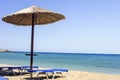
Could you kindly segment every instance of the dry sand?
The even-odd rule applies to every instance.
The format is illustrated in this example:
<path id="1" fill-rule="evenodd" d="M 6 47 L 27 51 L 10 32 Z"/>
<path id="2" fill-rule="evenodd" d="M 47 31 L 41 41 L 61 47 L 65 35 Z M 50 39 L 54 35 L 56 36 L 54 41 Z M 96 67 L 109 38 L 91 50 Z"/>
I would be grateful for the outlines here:
<path id="1" fill-rule="evenodd" d="M 62 74 L 66 77 L 63 77 L 61 75 L 58 75 L 59 76 L 55 78 L 55 80 L 120 80 L 120 74 L 108 74 L 94 73 L 89 72 L 77 71 L 69 70 L 69 72 L 68 73 L 64 73 Z M 9 79 L 10 80 L 27 80 L 24 78 L 29 78 L 30 75 L 28 74 L 24 74 L 26 75 L 22 75 L 10 76 L 3 76 Z M 36 77 L 38 75 L 34 73 L 33 76 L 36 78 L 34 79 L 32 80 L 36 80 L 47 80 L 45 75 L 41 75 L 40 74 L 39 79 Z M 10 66 L 5 64 L 4 64 L 0 64 L 0 66 Z M 60 76 L 61 76 L 62 77 L 58 77 Z M 51 80 L 50 78 L 49 80 Z M 41 78 L 42 76 L 42 79 Z"/>

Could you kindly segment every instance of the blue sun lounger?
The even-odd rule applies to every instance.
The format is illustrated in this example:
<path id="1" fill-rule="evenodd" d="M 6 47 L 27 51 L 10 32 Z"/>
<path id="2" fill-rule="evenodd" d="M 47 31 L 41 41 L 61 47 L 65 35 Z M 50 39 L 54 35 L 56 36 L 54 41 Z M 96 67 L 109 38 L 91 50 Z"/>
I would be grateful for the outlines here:
<path id="1" fill-rule="evenodd" d="M 29 70 L 30 68 L 30 66 L 21 66 L 21 70 Z M 40 67 L 36 66 L 32 66 L 33 69 L 38 69 Z"/>
<path id="2" fill-rule="evenodd" d="M 30 66 L 21 66 L 22 69 L 30 69 Z M 34 66 L 31 68 L 40 68 L 38 66 Z"/>
<path id="3" fill-rule="evenodd" d="M 61 74 L 64 72 L 68 72 L 68 70 L 66 69 L 47 69 L 45 70 L 28 70 L 28 72 L 32 73 L 33 72 L 37 73 L 37 78 L 39 75 L 40 74 L 45 74 L 47 78 L 47 80 L 48 80 L 49 74 L 50 72 L 52 75 L 52 80 L 54 80 L 55 77 L 57 73 Z M 63 76 L 64 75 L 62 75 L 62 76 Z"/>
<path id="4" fill-rule="evenodd" d="M 21 71 L 20 76 L 23 72 L 27 72 L 27 70 L 30 70 L 30 66 L 21 66 L 21 70 L 20 68 Z M 38 69 L 40 67 L 36 66 L 32 66 L 33 69 Z"/>

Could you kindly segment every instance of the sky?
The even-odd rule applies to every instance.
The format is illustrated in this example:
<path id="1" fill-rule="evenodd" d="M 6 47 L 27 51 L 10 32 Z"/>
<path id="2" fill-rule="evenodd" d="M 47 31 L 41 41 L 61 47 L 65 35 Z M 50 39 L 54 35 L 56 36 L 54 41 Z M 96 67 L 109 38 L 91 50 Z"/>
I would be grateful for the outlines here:
<path id="1" fill-rule="evenodd" d="M 31 28 L 30 26 L 26 27 L 22 26 L 18 26 L 6 23 L 2 21 L 2 17 L 18 11 L 22 9 L 30 7 L 33 5 L 56 12 L 62 14 L 66 17 L 66 19 L 56 22 L 52 24 L 43 25 L 39 25 L 35 27 L 34 50 L 34 51 L 43 52 L 58 52 L 79 53 L 105 53 L 120 54 L 120 0 L 1 0 L 0 10 L 0 49 L 7 49 L 13 51 L 30 51 L 31 37 Z"/>

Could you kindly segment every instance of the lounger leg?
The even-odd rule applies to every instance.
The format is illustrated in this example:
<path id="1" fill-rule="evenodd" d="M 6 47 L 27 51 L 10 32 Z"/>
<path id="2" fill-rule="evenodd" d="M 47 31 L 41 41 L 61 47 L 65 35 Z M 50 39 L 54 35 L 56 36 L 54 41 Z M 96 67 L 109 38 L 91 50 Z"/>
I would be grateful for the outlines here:
<path id="1" fill-rule="evenodd" d="M 7 73 L 8 76 L 10 73 L 13 73 L 14 77 L 16 75 L 14 71 L 12 70 L 8 70 Z"/>
<path id="2" fill-rule="evenodd" d="M 52 80 L 54 80 L 56 73 L 55 71 L 53 74 Z"/>
<path id="3" fill-rule="evenodd" d="M 47 72 L 46 74 L 47 80 L 49 80 L 49 77 L 48 79 L 49 74 Z"/>
<path id="4" fill-rule="evenodd" d="M 49 77 L 48 73 L 45 73 L 47 80 L 49 80 L 48 75 Z M 38 73 L 37 76 L 38 78 L 39 74 L 40 74 L 42 73 Z"/>
<path id="5" fill-rule="evenodd" d="M 40 73 L 37 73 L 37 77 L 38 77 Z"/>
<path id="6" fill-rule="evenodd" d="M 6 75 L 9 75 L 10 73 L 8 70 Z"/>
<path id="7" fill-rule="evenodd" d="M 15 75 L 16 75 L 14 71 L 13 72 L 13 68 L 11 71 L 15 77 Z"/>
<path id="8" fill-rule="evenodd" d="M 19 72 L 21 76 L 23 73 L 23 69 L 20 69 Z"/>
<path id="9" fill-rule="evenodd" d="M 65 77 L 61 71 L 60 75 L 61 73 L 62 77 Z"/>

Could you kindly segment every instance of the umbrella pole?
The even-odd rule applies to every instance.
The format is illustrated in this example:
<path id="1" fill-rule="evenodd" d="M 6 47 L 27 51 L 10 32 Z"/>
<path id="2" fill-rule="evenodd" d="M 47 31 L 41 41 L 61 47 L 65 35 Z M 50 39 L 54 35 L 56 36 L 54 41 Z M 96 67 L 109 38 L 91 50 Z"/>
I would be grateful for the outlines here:
<path id="1" fill-rule="evenodd" d="M 34 12 L 32 15 L 32 23 L 31 36 L 31 48 L 30 61 L 30 70 L 32 70 L 33 62 L 33 57 L 34 45 Z M 30 75 L 31 80 L 32 80 L 32 72 Z"/>

